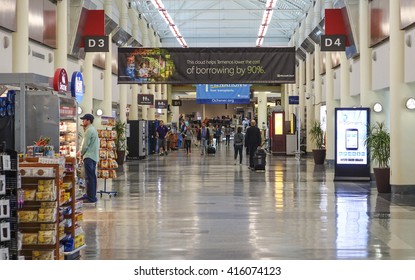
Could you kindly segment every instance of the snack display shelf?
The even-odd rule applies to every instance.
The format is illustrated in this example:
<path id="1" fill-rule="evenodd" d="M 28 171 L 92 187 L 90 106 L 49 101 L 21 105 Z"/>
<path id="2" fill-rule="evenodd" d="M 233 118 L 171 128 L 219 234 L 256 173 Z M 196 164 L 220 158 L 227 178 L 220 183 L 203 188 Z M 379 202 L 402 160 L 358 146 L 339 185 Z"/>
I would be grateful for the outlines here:
<path id="1" fill-rule="evenodd" d="M 106 183 L 107 179 L 113 179 L 117 177 L 116 170 L 118 168 L 118 164 L 116 161 L 117 154 L 116 152 L 115 139 L 117 135 L 115 130 L 113 130 L 113 126 L 115 119 L 107 117 L 101 122 L 105 129 L 98 130 L 98 135 L 100 143 L 99 155 L 98 170 L 98 174 L 97 178 L 104 179 L 104 190 L 98 190 L 97 193 L 102 197 L 103 194 L 108 194 L 111 199 L 111 195 L 117 196 L 117 191 L 111 191 L 107 190 L 107 185 Z"/>
<path id="2" fill-rule="evenodd" d="M 42 259 L 42 255 L 38 252 L 53 250 L 53 253 L 46 255 L 48 259 L 51 255 L 55 260 L 80 258 L 79 251 L 74 252 L 75 243 L 76 224 L 79 222 L 75 220 L 75 210 L 82 213 L 82 207 L 77 203 L 75 195 L 76 191 L 75 179 L 76 173 L 71 171 L 62 172 L 64 168 L 68 170 L 75 170 L 76 162 L 76 158 L 66 157 L 64 160 L 65 165 L 59 164 L 41 164 L 36 162 L 37 159 L 29 158 L 29 163 L 25 162 L 20 164 L 20 168 L 40 167 L 53 166 L 55 176 L 53 180 L 56 187 L 51 189 L 56 190 L 56 200 L 48 201 L 24 201 L 24 207 L 20 210 L 34 211 L 40 209 L 42 203 L 49 203 L 48 207 L 52 207 L 56 209 L 56 218 L 54 222 L 38 221 L 19 222 L 24 232 L 29 233 L 38 233 L 40 237 L 41 228 L 47 227 L 47 229 L 55 231 L 54 239 L 57 242 L 53 245 L 47 244 L 25 244 L 22 251 L 26 259 Z M 22 177 L 22 188 L 26 189 L 39 191 L 39 180 L 48 180 L 48 177 L 29 177 Z M 81 241 L 84 243 L 84 237 Z M 65 249 L 69 252 L 64 252 Z M 76 254 L 73 256 L 70 254 Z"/>

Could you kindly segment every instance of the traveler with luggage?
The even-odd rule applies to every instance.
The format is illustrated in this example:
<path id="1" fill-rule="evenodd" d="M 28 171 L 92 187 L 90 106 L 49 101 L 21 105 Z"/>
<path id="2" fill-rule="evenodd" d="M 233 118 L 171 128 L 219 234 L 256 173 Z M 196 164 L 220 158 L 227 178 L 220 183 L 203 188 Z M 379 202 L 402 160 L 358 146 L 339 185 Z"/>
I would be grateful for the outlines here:
<path id="1" fill-rule="evenodd" d="M 257 148 L 260 148 L 261 144 L 261 134 L 260 129 L 256 126 L 256 122 L 255 120 L 251 120 L 251 126 L 246 130 L 245 141 L 245 146 L 248 148 L 249 152 L 249 168 L 254 171 L 254 157 L 256 153 Z"/>
<path id="2" fill-rule="evenodd" d="M 208 128 L 207 128 L 205 123 L 203 121 L 201 129 L 199 131 L 198 135 L 198 139 L 200 139 L 201 149 L 201 155 L 204 155 L 207 150 L 208 142 L 210 138 L 210 133 Z"/>

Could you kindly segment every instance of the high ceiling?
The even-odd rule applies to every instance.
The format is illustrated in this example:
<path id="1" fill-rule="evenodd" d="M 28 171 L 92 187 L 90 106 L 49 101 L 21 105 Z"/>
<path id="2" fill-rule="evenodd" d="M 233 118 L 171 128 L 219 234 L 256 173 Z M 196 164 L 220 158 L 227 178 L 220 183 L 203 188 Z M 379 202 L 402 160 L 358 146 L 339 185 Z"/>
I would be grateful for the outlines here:
<path id="1" fill-rule="evenodd" d="M 266 0 L 162 0 L 164 6 L 185 40 L 189 47 L 255 47 L 258 34 L 265 8 Z M 313 4 L 314 0 L 278 0 L 262 46 L 266 47 L 287 46 L 294 31 L 305 17 L 308 10 Z M 129 0 L 131 7 L 137 9 L 140 13 L 160 36 L 163 47 L 180 47 L 179 43 L 170 30 L 168 25 L 150 0 Z"/>

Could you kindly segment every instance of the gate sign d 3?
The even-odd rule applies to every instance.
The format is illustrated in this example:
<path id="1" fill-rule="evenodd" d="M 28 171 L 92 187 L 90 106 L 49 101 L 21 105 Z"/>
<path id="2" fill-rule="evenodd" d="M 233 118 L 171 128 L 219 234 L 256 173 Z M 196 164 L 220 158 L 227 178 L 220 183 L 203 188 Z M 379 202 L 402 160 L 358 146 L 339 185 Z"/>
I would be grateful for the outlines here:
<path id="1" fill-rule="evenodd" d="M 344 35 L 322 35 L 321 38 L 321 51 L 345 51 L 346 47 L 346 36 Z"/>
<path id="2" fill-rule="evenodd" d="M 84 51 L 87 52 L 109 52 L 109 37 L 107 36 L 87 36 L 85 37 L 84 38 Z"/>

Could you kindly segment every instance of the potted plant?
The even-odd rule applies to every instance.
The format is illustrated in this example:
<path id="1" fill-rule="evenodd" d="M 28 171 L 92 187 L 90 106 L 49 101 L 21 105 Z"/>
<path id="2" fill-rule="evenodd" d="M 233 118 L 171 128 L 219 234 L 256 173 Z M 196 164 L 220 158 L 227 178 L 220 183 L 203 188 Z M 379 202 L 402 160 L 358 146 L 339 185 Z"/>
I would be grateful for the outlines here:
<path id="1" fill-rule="evenodd" d="M 315 149 L 311 150 L 313 151 L 313 156 L 315 164 L 324 164 L 325 159 L 326 155 L 326 150 L 324 144 L 324 132 L 319 121 L 315 120 L 312 124 L 311 129 L 310 127 L 309 133 L 311 140 L 314 143 Z"/>
<path id="2" fill-rule="evenodd" d="M 365 141 L 365 143 L 370 152 L 372 161 L 379 167 L 373 168 L 377 187 L 379 193 L 391 193 L 390 178 L 390 170 L 389 166 L 390 158 L 390 135 L 384 123 L 377 122 L 374 126 L 369 127 L 367 135 Z"/>
<path id="3" fill-rule="evenodd" d="M 123 165 L 125 157 L 127 151 L 126 136 L 125 138 L 126 128 L 126 123 L 119 120 L 117 120 L 113 128 L 116 132 L 115 145 L 117 153 L 117 162 L 120 166 Z"/>

